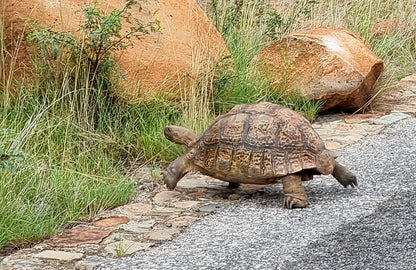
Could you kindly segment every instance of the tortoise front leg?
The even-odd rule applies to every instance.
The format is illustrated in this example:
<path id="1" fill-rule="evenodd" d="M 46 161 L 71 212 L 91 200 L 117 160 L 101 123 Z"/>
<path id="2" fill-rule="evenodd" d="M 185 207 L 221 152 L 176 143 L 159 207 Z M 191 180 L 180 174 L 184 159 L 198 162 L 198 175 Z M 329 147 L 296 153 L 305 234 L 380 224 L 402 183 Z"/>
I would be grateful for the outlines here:
<path id="1" fill-rule="evenodd" d="M 338 181 L 341 184 L 345 187 L 351 186 L 352 187 L 356 187 L 357 185 L 357 179 L 355 175 L 345 167 L 340 164 L 337 162 L 335 162 L 335 166 L 332 174 Z"/>
<path id="2" fill-rule="evenodd" d="M 305 191 L 302 186 L 302 176 L 297 174 L 292 174 L 286 176 L 282 179 L 284 195 L 284 207 L 291 209 L 294 208 L 303 208 L 309 205 L 309 202 Z"/>

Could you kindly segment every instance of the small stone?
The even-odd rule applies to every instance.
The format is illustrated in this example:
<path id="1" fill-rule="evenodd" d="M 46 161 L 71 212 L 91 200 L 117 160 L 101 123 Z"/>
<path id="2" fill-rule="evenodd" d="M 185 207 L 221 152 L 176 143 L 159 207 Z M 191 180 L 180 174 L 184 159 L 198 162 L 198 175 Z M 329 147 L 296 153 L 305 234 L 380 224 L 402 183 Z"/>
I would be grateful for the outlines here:
<path id="1" fill-rule="evenodd" d="M 182 210 L 177 208 L 161 207 L 157 207 L 157 208 L 151 211 L 150 214 L 150 215 L 155 216 L 163 216 L 176 214 L 180 214 L 182 211 Z"/>
<path id="2" fill-rule="evenodd" d="M 133 214 L 145 214 L 149 213 L 152 209 L 154 207 L 150 204 L 140 203 L 133 203 L 135 204 L 130 204 L 123 207 L 123 211 Z"/>
<path id="3" fill-rule="evenodd" d="M 85 255 L 81 253 L 69 252 L 60 251 L 50 250 L 45 250 L 35 255 L 36 258 L 45 259 L 53 259 L 63 261 L 69 261 L 78 260 L 80 259 Z"/>
<path id="4" fill-rule="evenodd" d="M 188 196 L 193 197 L 202 197 L 206 196 L 206 193 L 204 192 L 191 192 L 193 193 L 189 193 Z"/>
<path id="5" fill-rule="evenodd" d="M 203 206 L 200 208 L 199 207 L 199 211 L 204 212 L 215 212 L 223 208 L 225 206 L 222 204 L 210 204 Z"/>
<path id="6" fill-rule="evenodd" d="M 174 205 L 176 208 L 187 209 L 193 208 L 197 206 L 200 203 L 197 201 L 182 201 L 174 203 Z"/>
<path id="7" fill-rule="evenodd" d="M 167 224 L 166 222 L 166 227 L 168 227 L 169 228 L 173 226 L 172 223 L 168 222 Z"/>
<path id="8" fill-rule="evenodd" d="M 112 232 L 112 230 L 92 229 L 74 229 L 66 232 L 61 235 L 55 237 L 46 243 L 49 245 L 55 247 L 73 247 L 78 246 L 84 244 L 97 244 L 99 243 Z"/>
<path id="9" fill-rule="evenodd" d="M 390 125 L 398 121 L 411 117 L 410 115 L 398 112 L 395 112 L 388 115 L 383 116 L 377 119 L 373 120 L 373 123 L 379 125 Z"/>
<path id="10" fill-rule="evenodd" d="M 178 227 L 182 227 L 187 226 L 192 223 L 196 221 L 199 218 L 192 216 L 183 216 L 175 218 L 169 220 L 169 223 L 171 223 L 171 226 L 178 228 Z"/>
<path id="11" fill-rule="evenodd" d="M 122 241 L 112 243 L 108 245 L 104 248 L 107 252 L 115 256 L 125 255 L 129 255 L 134 253 L 138 251 L 148 250 L 153 244 L 154 243 L 134 242 L 136 241 L 124 240 L 120 240 Z"/>
<path id="12" fill-rule="evenodd" d="M 160 192 L 153 197 L 153 201 L 157 204 L 160 204 L 164 202 L 169 201 L 175 197 L 181 194 L 180 192 L 174 191 L 164 191 Z"/>
<path id="13" fill-rule="evenodd" d="M 102 218 L 93 222 L 93 226 L 100 227 L 113 227 L 118 226 L 118 225 L 127 223 L 130 221 L 128 217 L 123 216 L 121 217 L 112 217 Z"/>
<path id="14" fill-rule="evenodd" d="M 160 230 L 158 230 L 146 233 L 144 236 L 146 238 L 151 240 L 160 241 L 170 240 L 172 239 L 174 235 L 179 233 L 179 230 L 171 228 L 170 229 Z"/>
<path id="15" fill-rule="evenodd" d="M 228 197 L 229 200 L 238 200 L 242 197 L 241 195 L 237 193 L 233 193 L 232 195 L 231 193 Z"/>

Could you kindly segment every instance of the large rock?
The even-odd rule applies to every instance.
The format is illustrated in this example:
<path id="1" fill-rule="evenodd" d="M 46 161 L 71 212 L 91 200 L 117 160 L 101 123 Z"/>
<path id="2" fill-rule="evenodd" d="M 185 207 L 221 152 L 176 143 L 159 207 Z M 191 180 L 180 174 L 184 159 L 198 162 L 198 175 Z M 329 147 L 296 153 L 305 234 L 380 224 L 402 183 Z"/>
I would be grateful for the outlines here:
<path id="1" fill-rule="evenodd" d="M 351 111 L 359 109 L 371 98 L 373 85 L 383 70 L 383 61 L 375 55 L 359 36 L 345 29 L 333 30 L 329 28 L 320 28 L 312 30 L 296 32 L 285 36 L 281 41 L 277 41 L 264 48 L 259 54 L 257 58 L 266 68 L 276 80 L 281 82 L 284 77 L 287 81 L 288 90 L 298 89 L 308 97 L 312 99 L 325 101 L 321 110 L 326 110 L 332 108 L 342 110 Z"/>
<path id="2" fill-rule="evenodd" d="M 120 54 L 119 62 L 121 69 L 127 73 L 128 81 L 128 88 L 133 95 L 139 92 L 155 91 L 162 86 L 163 90 L 177 88 L 184 79 L 184 75 L 195 74 L 199 64 L 209 57 L 215 58 L 227 52 L 224 40 L 203 11 L 194 0 L 160 0 L 156 1 L 141 1 L 143 10 L 134 9 L 132 13 L 134 17 L 138 18 L 144 23 L 158 18 L 161 27 L 159 31 L 152 33 L 139 41 L 135 41 L 133 47 Z M 79 23 L 82 18 L 82 13 L 78 11 L 83 9 L 89 1 L 85 0 L 8 0 L 0 2 L 1 8 L 6 12 L 0 14 L 0 19 L 4 20 L 4 33 L 6 46 L 10 52 L 19 47 L 15 70 L 17 75 L 30 68 L 29 56 L 33 52 L 24 37 L 28 32 L 26 19 L 36 19 L 40 24 L 45 26 L 56 25 L 55 29 L 68 31 L 75 33 L 79 27 Z M 124 1 L 116 0 L 102 0 L 97 3 L 105 10 L 111 10 L 115 8 L 121 8 Z"/>

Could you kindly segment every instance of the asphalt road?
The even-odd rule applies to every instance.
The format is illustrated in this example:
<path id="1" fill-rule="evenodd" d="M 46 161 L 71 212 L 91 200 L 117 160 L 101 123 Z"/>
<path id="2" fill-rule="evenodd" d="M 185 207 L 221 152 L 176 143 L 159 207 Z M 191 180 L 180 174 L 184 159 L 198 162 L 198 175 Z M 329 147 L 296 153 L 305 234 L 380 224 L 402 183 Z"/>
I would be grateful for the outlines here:
<path id="1" fill-rule="evenodd" d="M 188 231 L 172 241 L 146 252 L 140 252 L 133 256 L 120 259 L 104 261 L 98 269 L 274 269 L 416 269 L 416 119 L 412 118 L 395 124 L 378 135 L 368 136 L 361 141 L 340 151 L 339 160 L 357 174 L 360 189 L 343 188 L 332 177 L 319 177 L 304 184 L 311 203 L 310 207 L 303 209 L 287 210 L 282 207 L 283 194 L 281 185 L 267 187 L 264 194 L 222 210 L 199 221 L 190 227 Z"/>

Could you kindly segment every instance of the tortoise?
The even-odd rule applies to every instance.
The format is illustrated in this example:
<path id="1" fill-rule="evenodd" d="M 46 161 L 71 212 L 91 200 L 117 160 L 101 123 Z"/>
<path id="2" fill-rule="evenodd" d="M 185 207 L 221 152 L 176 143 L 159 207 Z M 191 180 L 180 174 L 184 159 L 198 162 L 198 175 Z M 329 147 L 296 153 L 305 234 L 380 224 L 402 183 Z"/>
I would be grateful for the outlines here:
<path id="1" fill-rule="evenodd" d="M 261 184 L 273 184 L 281 181 L 283 185 L 284 197 L 284 208 L 299 208 L 306 207 L 309 203 L 307 196 L 302 186 L 302 181 L 311 180 L 314 175 L 325 175 L 332 174 L 343 187 L 357 186 L 357 180 L 354 174 L 335 160 L 337 154 L 333 151 L 326 149 L 325 144 L 313 128 L 307 119 L 296 112 L 286 107 L 267 102 L 263 102 L 255 105 L 237 105 L 227 113 L 217 117 L 208 129 L 199 136 L 195 135 L 191 130 L 178 126 L 165 126 L 164 133 L 166 138 L 175 143 L 187 146 L 187 152 L 173 161 L 166 169 L 163 174 L 163 180 L 169 189 L 174 189 L 181 178 L 190 171 L 197 171 L 201 173 L 230 183 L 230 187 L 236 188 L 240 183 Z"/>

